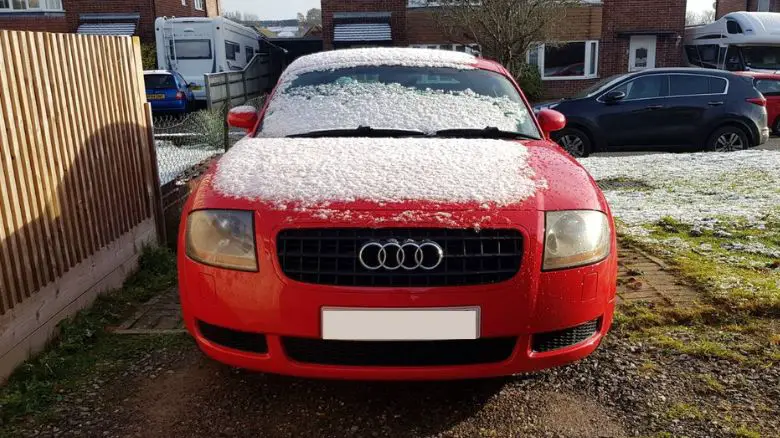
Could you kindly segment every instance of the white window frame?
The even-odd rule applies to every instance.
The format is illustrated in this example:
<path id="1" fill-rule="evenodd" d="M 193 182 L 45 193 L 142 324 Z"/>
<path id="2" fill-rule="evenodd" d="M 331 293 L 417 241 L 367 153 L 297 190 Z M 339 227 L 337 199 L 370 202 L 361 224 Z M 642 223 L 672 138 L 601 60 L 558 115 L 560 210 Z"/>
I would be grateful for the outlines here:
<path id="1" fill-rule="evenodd" d="M 461 47 L 465 49 L 459 52 L 471 54 L 475 56 L 481 56 L 481 53 L 477 45 L 461 44 L 443 44 L 434 43 L 430 44 L 413 44 L 408 47 L 415 48 L 419 48 L 439 50 L 456 51 L 460 51 L 456 48 Z"/>
<path id="2" fill-rule="evenodd" d="M 181 0 L 181 5 L 183 6 L 187 6 L 186 0 Z"/>
<path id="3" fill-rule="evenodd" d="M 202 11 L 205 9 L 204 4 L 204 0 L 194 0 L 194 8 L 197 10 Z"/>
<path id="4" fill-rule="evenodd" d="M 541 43 L 530 49 L 526 56 L 526 61 L 530 63 L 531 51 L 536 50 L 539 70 L 542 80 L 547 81 L 576 80 L 583 80 L 597 78 L 599 73 L 598 69 L 600 44 L 599 40 L 578 40 L 574 41 L 564 41 L 560 44 L 577 43 L 585 43 L 584 66 L 583 71 L 585 75 L 579 76 L 553 77 L 544 77 L 545 44 Z M 595 49 L 595 67 L 591 63 L 592 55 Z M 589 72 L 593 69 L 593 73 Z"/>
<path id="5" fill-rule="evenodd" d="M 8 7 L 0 7 L 0 12 L 5 13 L 19 13 L 42 12 L 63 12 L 62 0 L 39 0 L 39 7 L 29 8 L 29 0 L 22 0 L 25 5 L 25 9 L 13 9 L 13 0 L 8 0 Z"/>

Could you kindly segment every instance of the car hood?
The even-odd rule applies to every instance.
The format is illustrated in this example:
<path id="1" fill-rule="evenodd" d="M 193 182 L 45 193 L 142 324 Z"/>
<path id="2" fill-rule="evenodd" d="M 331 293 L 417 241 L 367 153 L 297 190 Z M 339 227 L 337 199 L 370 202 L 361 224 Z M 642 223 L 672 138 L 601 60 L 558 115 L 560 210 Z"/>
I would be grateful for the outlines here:
<path id="1" fill-rule="evenodd" d="M 191 209 L 235 209 L 254 210 L 268 217 L 302 220 L 347 222 L 370 217 L 380 222 L 406 223 L 419 222 L 459 225 L 459 217 L 472 223 L 475 217 L 489 218 L 506 210 L 558 210 L 575 209 L 608 210 L 603 195 L 587 172 L 572 158 L 552 142 L 467 139 L 432 139 L 428 138 L 384 139 L 256 139 L 239 143 L 207 171 L 192 198 Z"/>

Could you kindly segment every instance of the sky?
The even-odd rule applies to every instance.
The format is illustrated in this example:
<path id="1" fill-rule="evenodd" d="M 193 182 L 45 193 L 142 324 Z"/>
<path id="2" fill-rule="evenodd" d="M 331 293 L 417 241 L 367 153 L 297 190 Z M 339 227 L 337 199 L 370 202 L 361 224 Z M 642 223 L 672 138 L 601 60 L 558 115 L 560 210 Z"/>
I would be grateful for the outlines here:
<path id="1" fill-rule="evenodd" d="M 298 11 L 303 13 L 312 8 L 320 8 L 320 0 L 222 0 L 223 8 L 228 11 L 238 11 L 256 14 L 262 19 L 268 20 L 279 19 L 287 19 L 296 18 Z M 707 9 L 712 9 L 715 0 L 688 0 L 688 9 L 699 11 Z"/>
<path id="2" fill-rule="evenodd" d="M 701 11 L 708 9 L 714 9 L 713 6 L 716 0 L 689 0 L 687 5 L 689 10 Z"/>
<path id="3" fill-rule="evenodd" d="M 256 14 L 263 20 L 292 19 L 296 18 L 299 12 L 304 13 L 312 8 L 320 8 L 320 0 L 222 0 L 223 9 L 227 11 L 237 11 Z"/>

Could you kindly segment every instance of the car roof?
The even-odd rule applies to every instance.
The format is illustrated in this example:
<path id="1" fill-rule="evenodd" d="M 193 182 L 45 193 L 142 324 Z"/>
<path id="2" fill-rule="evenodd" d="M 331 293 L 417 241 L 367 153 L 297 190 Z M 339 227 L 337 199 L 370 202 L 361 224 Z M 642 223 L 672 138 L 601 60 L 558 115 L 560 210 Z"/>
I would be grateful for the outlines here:
<path id="1" fill-rule="evenodd" d="M 734 73 L 741 76 L 749 77 L 758 78 L 763 78 L 780 79 L 780 72 L 767 72 L 745 71 L 741 71 L 739 72 Z"/>
<path id="2" fill-rule="evenodd" d="M 490 70 L 497 70 L 495 63 L 480 59 L 470 54 L 462 52 L 433 49 L 389 47 L 387 48 L 368 48 L 346 49 L 326 51 L 303 56 L 293 61 L 285 71 L 282 78 L 317 71 L 323 71 L 362 66 L 402 66 L 425 67 L 446 67 L 464 69 L 482 68 Z"/>
<path id="3" fill-rule="evenodd" d="M 695 73 L 706 74 L 724 77 L 735 74 L 729 71 L 712 69 L 693 67 L 671 67 L 669 68 L 659 68 L 645 69 L 637 72 L 627 73 L 625 77 L 632 77 L 650 74 L 667 73 L 667 74 L 680 73 Z"/>
<path id="4" fill-rule="evenodd" d="M 146 70 L 142 73 L 144 73 L 144 75 L 158 74 L 163 74 L 172 75 L 175 73 L 174 72 L 167 70 Z"/>

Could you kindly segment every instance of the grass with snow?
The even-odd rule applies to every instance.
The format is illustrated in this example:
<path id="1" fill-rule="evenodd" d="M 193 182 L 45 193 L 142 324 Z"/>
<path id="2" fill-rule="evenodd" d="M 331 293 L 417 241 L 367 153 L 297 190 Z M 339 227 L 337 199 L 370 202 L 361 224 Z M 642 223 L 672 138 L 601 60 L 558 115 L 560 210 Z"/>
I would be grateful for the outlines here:
<path id="1" fill-rule="evenodd" d="M 619 225 L 618 229 L 623 239 L 666 259 L 683 275 L 704 291 L 709 301 L 730 311 L 742 311 L 755 315 L 780 316 L 780 152 L 752 150 L 733 153 L 662 154 L 624 157 L 592 157 L 581 160 L 605 193 Z"/>

